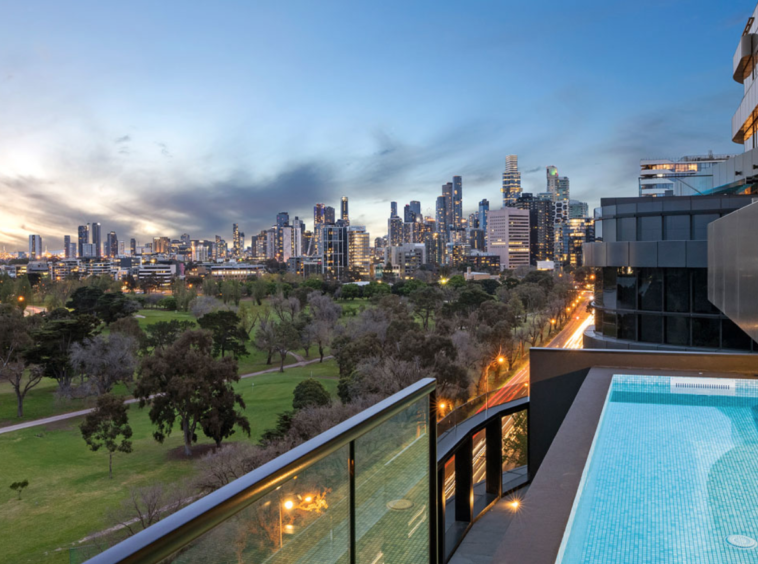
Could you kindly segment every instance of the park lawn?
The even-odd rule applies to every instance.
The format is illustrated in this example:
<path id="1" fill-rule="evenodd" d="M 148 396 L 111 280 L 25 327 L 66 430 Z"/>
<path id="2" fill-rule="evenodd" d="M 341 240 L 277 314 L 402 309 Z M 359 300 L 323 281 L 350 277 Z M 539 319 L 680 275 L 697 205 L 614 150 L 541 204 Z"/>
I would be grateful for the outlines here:
<path id="1" fill-rule="evenodd" d="M 24 400 L 23 409 L 23 418 L 17 418 L 17 402 L 15 392 L 7 381 L 0 382 L 0 427 L 6 426 L 65 413 L 94 407 L 96 403 L 96 398 L 92 397 L 66 400 L 56 397 L 57 382 L 49 378 L 43 378 L 42 382 L 28 392 Z M 131 395 L 124 384 L 120 384 L 114 388 L 113 393 L 119 396 L 126 396 Z"/>
<path id="2" fill-rule="evenodd" d="M 181 321 L 191 321 L 197 323 L 195 318 L 190 312 L 170 311 L 158 309 L 143 309 L 138 311 L 135 315 L 141 328 L 145 330 L 147 325 L 161 321 L 170 321 L 175 319 Z"/>
<path id="3" fill-rule="evenodd" d="M 108 479 L 108 458 L 106 453 L 89 451 L 77 429 L 83 418 L 76 418 L 45 427 L 38 427 L 0 435 L 0 473 L 8 484 L 0 484 L 0 561 L 18 563 L 45 562 L 64 564 L 69 562 L 68 548 L 84 537 L 110 526 L 107 517 L 109 511 L 117 507 L 128 497 L 130 488 L 160 483 L 178 483 L 193 473 L 193 461 L 169 454 L 182 448 L 181 434 L 177 430 L 161 445 L 152 438 L 153 427 L 146 412 L 131 404 L 129 412 L 133 435 L 133 453 L 114 455 L 114 479 Z M 275 373 L 244 379 L 235 386 L 244 398 L 252 432 L 250 439 L 238 432 L 230 440 L 257 441 L 263 431 L 275 425 L 277 414 L 291 408 L 292 392 L 297 383 L 311 376 L 322 379 L 322 384 L 335 397 L 338 371 L 334 361 L 327 361 L 322 364 L 292 368 L 283 374 Z M 30 485 L 20 499 L 7 486 L 12 482 L 29 479 Z M 200 434 L 198 444 L 209 444 L 213 442 Z"/>

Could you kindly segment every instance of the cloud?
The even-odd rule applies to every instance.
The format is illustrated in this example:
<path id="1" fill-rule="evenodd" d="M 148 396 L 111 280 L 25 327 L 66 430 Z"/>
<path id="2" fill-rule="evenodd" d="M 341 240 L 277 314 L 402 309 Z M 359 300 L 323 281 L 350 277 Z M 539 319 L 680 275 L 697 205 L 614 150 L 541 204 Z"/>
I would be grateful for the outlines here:
<path id="1" fill-rule="evenodd" d="M 129 135 L 125 135 L 118 138 L 114 141 L 116 144 L 120 144 L 127 143 L 131 141 L 131 137 Z"/>
<path id="2" fill-rule="evenodd" d="M 164 157 L 171 158 L 172 158 L 172 154 L 170 152 L 166 143 L 158 142 L 155 144 L 161 149 L 161 153 Z"/>

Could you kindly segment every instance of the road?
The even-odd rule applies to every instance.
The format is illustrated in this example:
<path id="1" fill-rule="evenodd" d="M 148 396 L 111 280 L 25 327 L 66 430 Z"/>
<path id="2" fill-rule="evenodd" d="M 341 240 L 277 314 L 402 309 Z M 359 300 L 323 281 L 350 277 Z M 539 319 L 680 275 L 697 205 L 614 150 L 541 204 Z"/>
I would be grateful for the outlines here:
<path id="1" fill-rule="evenodd" d="M 572 313 L 572 318 L 566 325 L 547 345 L 542 345 L 548 348 L 555 348 L 578 349 L 582 348 L 583 334 L 587 327 L 593 323 L 593 316 L 585 311 L 589 300 L 589 292 L 584 292 L 579 303 Z M 527 361 L 488 401 L 486 406 L 495 406 L 514 399 L 522 395 L 522 388 L 529 386 L 529 364 Z"/>
<path id="2" fill-rule="evenodd" d="M 26 422 L 4 427 L 0 427 L 0 434 L 2 434 L 38 426 L 45 425 L 68 419 L 86 415 L 91 412 L 94 408 L 79 410 L 81 411 L 70 412 L 58 415 Z M 279 367 L 272 368 L 257 372 L 241 375 L 240 378 L 248 378 L 280 371 Z M 318 358 L 306 361 L 302 360 L 299 362 L 284 366 L 285 370 L 295 367 L 300 367 L 319 362 Z M 130 404 L 137 403 L 139 399 L 128 399 L 123 403 Z M 333 357 L 331 356 L 325 356 L 324 361 Z"/>

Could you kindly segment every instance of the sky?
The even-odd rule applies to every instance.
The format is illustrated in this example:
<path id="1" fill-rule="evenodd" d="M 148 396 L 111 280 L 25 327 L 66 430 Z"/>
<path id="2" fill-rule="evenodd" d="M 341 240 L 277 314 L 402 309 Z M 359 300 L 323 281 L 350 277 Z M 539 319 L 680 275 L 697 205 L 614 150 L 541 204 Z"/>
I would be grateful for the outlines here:
<path id="1" fill-rule="evenodd" d="M 119 239 L 147 242 L 155 236 L 211 238 L 218 234 L 230 241 L 233 222 L 249 237 L 274 224 L 277 212 L 286 211 L 312 225 L 314 203 L 323 202 L 338 209 L 341 196 L 349 196 L 351 224 L 366 225 L 372 237 L 385 235 L 391 202 L 421 201 L 422 211 L 431 215 L 442 185 L 461 174 L 465 213 L 474 211 L 483 197 L 499 208 L 505 154 L 518 154 L 524 191 L 545 191 L 545 166 L 554 165 L 571 181 L 571 197 L 598 206 L 601 197 L 636 196 L 639 159 L 743 151 L 731 139 L 731 118 L 741 99 L 743 87 L 732 80 L 732 57 L 745 24 L 755 6 L 748 0 L 682 0 L 493 2 L 466 0 L 356 2 L 352 1 L 86 1 L 0 1 L 0 250 L 26 250 L 29 233 L 40 234 L 49 251 L 63 249 L 63 235 L 75 237 L 78 225 L 100 221 L 103 233 L 115 230 Z"/>

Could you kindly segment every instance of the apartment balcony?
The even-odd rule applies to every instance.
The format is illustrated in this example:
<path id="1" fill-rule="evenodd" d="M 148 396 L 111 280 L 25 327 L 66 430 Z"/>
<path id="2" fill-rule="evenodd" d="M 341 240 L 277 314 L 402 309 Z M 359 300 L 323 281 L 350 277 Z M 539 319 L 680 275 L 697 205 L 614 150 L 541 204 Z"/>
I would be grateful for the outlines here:
<path id="1" fill-rule="evenodd" d="M 756 58 L 755 54 L 758 49 L 758 34 L 746 34 L 741 37 L 733 58 L 733 79 L 738 83 L 743 84 L 745 80 L 753 71 L 756 62 Z"/>

